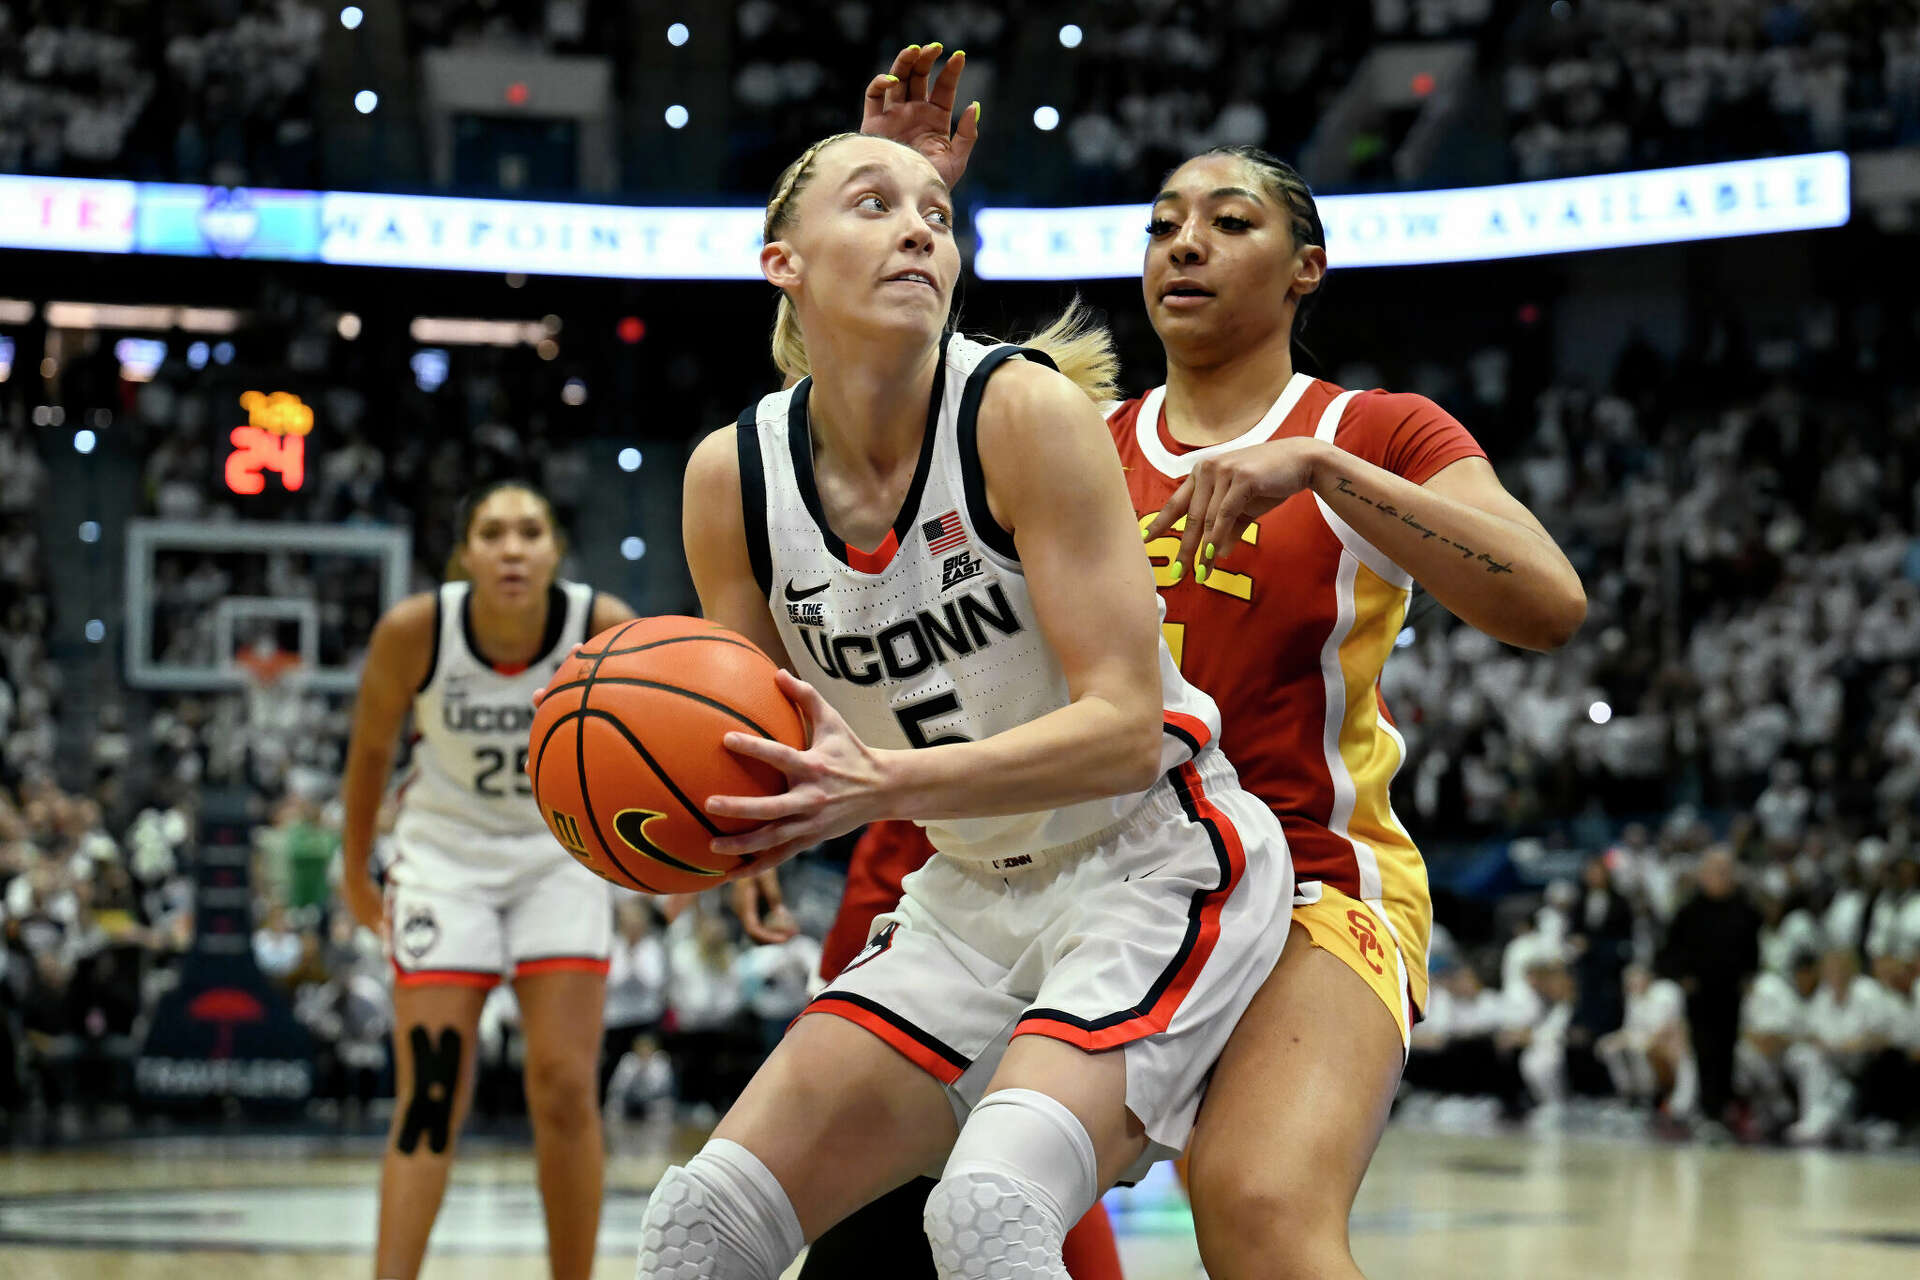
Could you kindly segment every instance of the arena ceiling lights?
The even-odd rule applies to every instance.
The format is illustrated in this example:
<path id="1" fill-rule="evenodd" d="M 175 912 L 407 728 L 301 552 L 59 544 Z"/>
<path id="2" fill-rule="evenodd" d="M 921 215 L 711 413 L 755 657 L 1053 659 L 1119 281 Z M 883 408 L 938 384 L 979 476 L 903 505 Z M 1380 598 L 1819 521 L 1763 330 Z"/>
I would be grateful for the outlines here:
<path id="1" fill-rule="evenodd" d="M 0 248 L 135 253 L 633 279 L 759 280 L 761 208 L 667 208 L 354 193 L 233 189 L 154 183 L 0 175 Z M 1847 223 L 1851 210 L 1850 163 L 1845 153 L 1817 154 L 1478 188 L 1324 197 L 1319 201 L 1333 262 L 1340 268 L 1479 261 L 1834 227 Z M 1050 280 L 1137 276 L 1145 244 L 1146 207 L 1123 205 L 1079 208 L 978 208 L 976 274 L 996 280 Z"/>

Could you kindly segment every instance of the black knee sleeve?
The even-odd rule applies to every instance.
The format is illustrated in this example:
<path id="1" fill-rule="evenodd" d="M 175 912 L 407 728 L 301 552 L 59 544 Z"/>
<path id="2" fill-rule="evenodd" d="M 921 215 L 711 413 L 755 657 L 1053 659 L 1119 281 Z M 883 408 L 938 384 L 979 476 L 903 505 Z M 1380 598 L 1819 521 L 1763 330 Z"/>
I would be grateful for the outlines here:
<path id="1" fill-rule="evenodd" d="M 461 1075 L 463 1046 L 459 1033 L 450 1027 L 441 1031 L 436 1044 L 425 1027 L 415 1026 L 408 1032 L 412 1058 L 412 1088 L 395 1147 L 402 1154 L 412 1155 L 424 1136 L 431 1154 L 444 1154 L 450 1143 L 455 1100 Z"/>

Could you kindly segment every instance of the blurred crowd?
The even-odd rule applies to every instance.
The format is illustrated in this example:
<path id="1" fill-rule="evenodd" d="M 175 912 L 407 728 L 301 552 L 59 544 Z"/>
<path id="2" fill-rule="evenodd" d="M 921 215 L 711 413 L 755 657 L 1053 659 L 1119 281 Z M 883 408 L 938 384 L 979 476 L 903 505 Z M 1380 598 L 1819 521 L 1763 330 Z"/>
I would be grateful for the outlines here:
<path id="1" fill-rule="evenodd" d="M 190 831 L 189 815 L 181 808 L 143 810 L 120 836 L 111 833 L 100 805 L 89 797 L 65 793 L 41 772 L 14 789 L 0 786 L 0 1111 L 10 1123 L 37 1107 L 94 1112 L 104 1104 L 131 1096 L 132 1064 L 147 1013 L 178 976 L 178 960 L 192 936 L 192 890 L 184 862 Z"/>
<path id="2" fill-rule="evenodd" d="M 1309 10 L 1288 0 L 1135 0 L 1059 8 L 1056 21 L 1020 28 L 998 2 L 888 8 L 856 0 L 822 9 L 740 0 L 724 14 L 684 16 L 731 23 L 733 112 L 727 126 L 728 170 L 750 191 L 816 138 L 848 127 L 853 94 L 904 42 L 935 37 L 970 54 L 966 96 L 1004 102 L 1021 116 L 1044 104 L 1055 110 L 1069 165 L 1043 133 L 997 126 L 985 180 L 1024 184 L 1028 199 L 1133 199 L 1182 157 L 1210 145 L 1252 142 L 1294 157 L 1379 43 L 1472 42 L 1506 121 L 1512 173 L 1521 179 L 1817 149 L 1906 145 L 1920 138 L 1920 12 L 1911 0 L 1744 0 L 1671 4 L 1605 0 L 1501 7 L 1490 0 L 1383 0 Z M 334 9 L 300 0 L 197 0 L 160 6 L 96 0 L 57 5 L 33 0 L 0 8 L 0 171 L 174 179 L 223 185 L 324 186 L 315 80 L 321 40 Z M 621 95 L 646 91 L 632 62 L 641 35 L 630 7 L 613 0 L 409 0 L 400 11 L 408 55 L 448 45 L 610 56 Z M 1393 182 L 1385 157 L 1420 106 L 1382 100 L 1391 127 L 1356 134 L 1352 180 Z M 383 127 L 419 131 L 420 122 L 382 116 Z"/>
<path id="3" fill-rule="evenodd" d="M 1908 0 L 1742 0 L 1734 3 L 1647 3 L 1642 0 L 1582 0 L 1577 4 L 1528 6 L 1502 55 L 1503 91 L 1515 168 L 1522 179 L 1815 150 L 1909 145 L 1920 138 L 1920 7 Z"/>
<path id="4" fill-rule="evenodd" d="M 57 747 L 54 709 L 63 684 L 61 672 L 48 658 L 47 637 L 51 621 L 44 553 L 36 520 L 48 491 L 48 469 L 40 455 L 38 433 L 29 425 L 20 405 L 0 407 L 0 781 L 46 775 L 53 767 Z"/>
<path id="5" fill-rule="evenodd" d="M 1914 691 L 1920 624 L 1920 384 L 1913 376 L 1920 337 L 1902 304 L 1871 302 L 1852 309 L 1810 304 L 1795 331 L 1754 338 L 1729 317 L 1708 320 L 1671 359 L 1636 341 L 1626 349 L 1611 385 L 1594 391 L 1551 385 L 1532 402 L 1478 407 L 1480 395 L 1504 396 L 1504 375 L 1475 357 L 1468 380 L 1440 397 L 1473 422 L 1510 423 L 1511 451 L 1488 445 L 1509 487 L 1545 518 L 1584 576 L 1591 610 L 1578 641 L 1554 655 L 1519 655 L 1416 604 L 1404 649 L 1387 668 L 1382 687 L 1409 735 L 1403 800 L 1433 837 L 1563 828 L 1560 836 L 1596 848 L 1614 821 L 1679 805 L 1756 817 L 1772 855 L 1807 838 L 1831 844 L 1908 829 L 1920 810 L 1920 694 Z"/>
<path id="6" fill-rule="evenodd" d="M 98 802 L 41 780 L 0 790 L 0 1136 L 16 1125 L 108 1123 L 134 1100 L 134 1062 L 160 999 L 178 984 L 195 936 L 196 889 L 192 873 L 197 817 L 192 801 L 141 810 L 121 834 L 112 834 Z M 821 959 L 819 942 L 838 899 L 839 874 L 827 866 L 810 866 L 793 876 L 792 907 L 807 931 L 780 946 L 745 946 L 737 924 L 718 899 L 649 899 L 608 890 L 616 937 L 607 989 L 600 1088 L 610 1117 L 686 1118 L 712 1124 L 805 1003 Z M 312 1041 L 314 1093 L 305 1110 L 309 1120 L 352 1122 L 391 1094 L 391 969 L 378 938 L 355 925 L 339 899 L 339 807 L 290 796 L 252 833 L 253 961 L 262 979 L 283 998 Z M 523 1113 L 519 1082 L 524 1046 L 512 986 L 491 992 L 480 1026 L 478 1113 L 483 1121 Z"/>
<path id="7" fill-rule="evenodd" d="M 154 5 L 95 0 L 56 4 L 31 0 L 0 8 L 0 172 L 178 179 L 226 185 L 313 186 L 317 168 L 312 82 L 323 21 L 321 8 L 295 0 L 234 4 L 203 0 Z"/>
<path id="8" fill-rule="evenodd" d="M 1524 1115 L 1537 1128 L 1599 1122 L 1634 1132 L 1651 1126 L 1671 1136 L 1879 1148 L 1920 1139 L 1920 853 L 1873 838 L 1847 848 L 1796 848 L 1787 867 L 1761 858 L 1748 823 L 1749 846 L 1712 841 L 1702 825 L 1679 816 L 1657 835 L 1637 825 L 1583 865 L 1580 881 L 1554 880 L 1544 894 L 1508 900 L 1503 945 L 1462 945 L 1443 927 L 1436 933 L 1427 1016 L 1414 1032 L 1405 1109 L 1441 1123 L 1471 1125 Z"/>

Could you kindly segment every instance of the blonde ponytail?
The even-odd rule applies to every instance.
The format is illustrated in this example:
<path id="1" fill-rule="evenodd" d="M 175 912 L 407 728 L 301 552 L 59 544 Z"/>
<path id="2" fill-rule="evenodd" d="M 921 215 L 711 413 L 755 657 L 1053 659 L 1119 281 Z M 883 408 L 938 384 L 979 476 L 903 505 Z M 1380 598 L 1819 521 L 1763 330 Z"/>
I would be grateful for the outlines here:
<path id="1" fill-rule="evenodd" d="M 1117 397 L 1118 359 L 1109 329 L 1097 321 L 1093 313 L 1076 295 L 1058 317 L 1041 330 L 1018 344 L 1039 350 L 1051 358 L 1060 372 L 1071 380 L 1095 405 L 1103 408 Z"/>
<path id="2" fill-rule="evenodd" d="M 789 386 L 810 375 L 810 359 L 794 306 L 784 291 L 777 300 L 777 310 L 772 332 L 771 350 L 773 362 Z"/>

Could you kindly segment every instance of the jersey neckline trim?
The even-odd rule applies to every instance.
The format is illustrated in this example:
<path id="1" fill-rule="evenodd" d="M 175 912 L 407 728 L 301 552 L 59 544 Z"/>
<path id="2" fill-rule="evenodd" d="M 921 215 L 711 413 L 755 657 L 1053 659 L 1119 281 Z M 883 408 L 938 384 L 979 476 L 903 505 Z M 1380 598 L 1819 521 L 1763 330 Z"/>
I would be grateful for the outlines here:
<path id="1" fill-rule="evenodd" d="M 851 546 L 831 530 L 820 501 L 815 476 L 808 407 L 811 375 L 792 388 L 788 417 L 788 443 L 796 485 L 828 551 L 851 569 L 871 576 L 886 571 L 915 524 L 936 450 L 939 420 L 947 377 L 947 356 L 951 333 L 942 337 L 934 382 L 930 395 L 920 455 L 910 486 L 886 536 L 872 552 Z"/>
<path id="2" fill-rule="evenodd" d="M 993 515 L 987 496 L 984 469 L 978 445 L 978 414 L 988 379 L 1005 361 L 1017 356 L 1057 371 L 1057 366 L 1051 357 L 1037 349 L 1005 344 L 990 350 L 971 371 L 961 399 L 956 425 L 959 461 L 961 466 L 963 498 L 972 526 L 983 543 L 1008 561 L 1018 563 L 1020 558 L 1014 538 Z"/>
<path id="3" fill-rule="evenodd" d="M 473 625 L 472 614 L 473 593 L 470 583 L 464 594 L 459 608 L 464 641 L 476 661 L 496 673 L 505 676 L 516 676 L 552 656 L 562 637 L 569 612 L 569 600 L 566 592 L 557 581 L 550 585 L 547 601 L 547 618 L 546 629 L 537 656 L 527 663 L 518 665 L 493 663 L 485 657 Z"/>
<path id="4" fill-rule="evenodd" d="M 1148 392 L 1141 402 L 1135 429 L 1138 446 L 1145 460 L 1169 478 L 1185 478 L 1198 461 L 1266 442 L 1274 437 L 1315 379 L 1305 373 L 1295 372 L 1283 390 L 1259 421 L 1236 438 L 1197 448 L 1183 445 L 1162 429 L 1162 411 L 1166 389 L 1164 384 Z"/>

